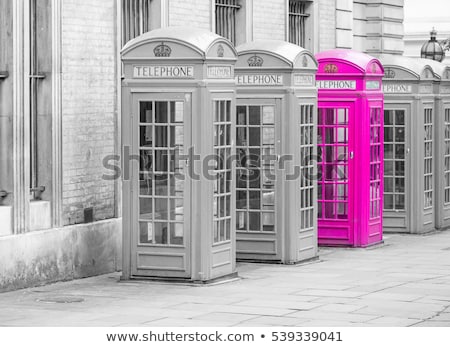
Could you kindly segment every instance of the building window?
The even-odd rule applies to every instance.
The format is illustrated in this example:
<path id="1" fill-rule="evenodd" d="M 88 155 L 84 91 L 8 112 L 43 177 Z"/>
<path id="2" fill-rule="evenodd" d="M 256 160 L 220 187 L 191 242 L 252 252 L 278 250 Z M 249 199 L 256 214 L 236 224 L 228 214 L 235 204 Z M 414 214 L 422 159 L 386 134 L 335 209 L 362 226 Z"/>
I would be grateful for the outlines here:
<path id="1" fill-rule="evenodd" d="M 236 22 L 237 12 L 241 7 L 238 0 L 216 0 L 215 5 L 215 21 L 216 33 L 230 40 L 234 44 L 236 45 Z"/>
<path id="2" fill-rule="evenodd" d="M 306 12 L 309 6 L 309 1 L 289 0 L 289 42 L 293 43 L 302 47 L 306 47 L 306 35 L 307 27 L 306 25 L 307 19 L 310 15 Z"/>
<path id="3" fill-rule="evenodd" d="M 444 200 L 445 204 L 450 204 L 450 108 L 445 109 L 445 110 L 445 140 L 444 138 L 445 143 L 444 164 L 444 168 L 445 186 L 444 188 L 445 192 L 445 196 Z"/>
<path id="4" fill-rule="evenodd" d="M 52 111 L 51 106 L 51 95 L 52 91 L 51 80 L 52 61 L 51 52 L 47 47 L 51 47 L 51 4 L 51 0 L 31 0 L 29 10 L 29 97 L 29 142 L 30 164 L 29 168 L 30 186 L 30 193 L 31 199 L 42 199 L 46 200 L 49 198 L 50 180 L 50 174 L 48 165 L 51 161 L 51 151 L 47 151 L 52 146 L 50 133 L 51 127 L 50 115 Z"/>
<path id="5" fill-rule="evenodd" d="M 433 132 L 432 121 L 432 108 L 428 108 L 424 110 L 424 208 L 431 208 L 433 205 L 433 149 L 432 147 L 433 137 L 432 130 Z"/>
<path id="6" fill-rule="evenodd" d="M 142 34 L 151 30 L 153 26 L 151 22 L 152 0 L 122 0 L 122 46 L 126 44 L 130 40 Z"/>

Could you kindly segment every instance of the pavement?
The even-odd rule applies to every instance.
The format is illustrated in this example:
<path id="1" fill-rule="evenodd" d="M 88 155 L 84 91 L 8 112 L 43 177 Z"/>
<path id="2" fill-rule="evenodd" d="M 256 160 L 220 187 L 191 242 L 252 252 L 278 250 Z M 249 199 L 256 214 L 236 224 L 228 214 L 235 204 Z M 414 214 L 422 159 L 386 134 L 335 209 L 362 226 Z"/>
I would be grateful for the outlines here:
<path id="1" fill-rule="evenodd" d="M 206 286 L 138 281 L 119 281 L 120 273 L 116 273 L 0 294 L 0 326 L 80 326 L 84 327 L 117 326 L 157 327 L 166 326 L 295 326 L 299 327 L 322 326 L 353 326 L 386 327 L 417 326 L 450 327 L 450 230 L 426 235 L 386 235 L 384 245 L 365 249 L 321 248 L 319 261 L 294 266 L 242 263 L 238 264 L 239 279 L 224 283 Z"/>

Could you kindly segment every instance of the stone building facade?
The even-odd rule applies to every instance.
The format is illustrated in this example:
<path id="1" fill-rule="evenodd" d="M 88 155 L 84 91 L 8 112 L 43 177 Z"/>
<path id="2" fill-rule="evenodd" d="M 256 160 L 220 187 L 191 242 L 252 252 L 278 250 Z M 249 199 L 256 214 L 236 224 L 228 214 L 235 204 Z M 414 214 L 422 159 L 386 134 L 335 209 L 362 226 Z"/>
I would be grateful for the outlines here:
<path id="1" fill-rule="evenodd" d="M 238 44 L 257 39 L 301 40 L 304 47 L 315 53 L 336 47 L 351 48 L 372 54 L 387 53 L 401 54 L 403 50 L 403 0 L 324 0 L 304 1 L 282 0 L 59 0 L 2 0 L 0 4 L 0 291 L 26 287 L 53 281 L 77 278 L 121 270 L 121 186 L 118 180 L 105 179 L 104 175 L 112 173 L 103 166 L 104 159 L 120 153 L 120 102 L 119 93 L 121 72 L 120 49 L 125 42 L 143 32 L 161 27 L 185 25 L 220 32 L 221 9 L 225 5 L 233 5 L 234 20 L 233 43 Z"/>

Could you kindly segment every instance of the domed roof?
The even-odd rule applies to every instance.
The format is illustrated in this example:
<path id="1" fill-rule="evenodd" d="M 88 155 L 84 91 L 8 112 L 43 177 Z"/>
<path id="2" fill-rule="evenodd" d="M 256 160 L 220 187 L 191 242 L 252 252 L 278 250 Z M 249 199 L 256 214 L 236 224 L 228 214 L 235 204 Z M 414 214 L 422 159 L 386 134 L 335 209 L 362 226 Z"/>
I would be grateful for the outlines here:
<path id="1" fill-rule="evenodd" d="M 421 58 L 424 58 L 434 60 L 441 62 L 444 58 L 445 54 L 441 45 L 437 42 L 436 38 L 437 32 L 433 29 L 430 34 L 431 35 L 430 40 L 422 45 L 421 50 Z"/>
<path id="2" fill-rule="evenodd" d="M 315 56 L 319 63 L 319 66 L 329 62 L 335 62 L 340 61 L 348 65 L 352 65 L 357 70 L 366 73 L 366 72 L 371 73 L 378 74 L 383 73 L 383 68 L 379 60 L 376 58 L 364 53 L 348 49 L 334 49 L 318 53 Z"/>
<path id="3" fill-rule="evenodd" d="M 294 66 L 298 61 L 298 57 L 305 54 L 310 56 L 316 66 L 317 66 L 317 62 L 311 52 L 297 45 L 285 41 L 279 40 L 268 39 L 264 40 L 257 40 L 245 43 L 237 47 L 238 56 L 251 52 L 252 53 L 258 52 L 267 54 L 275 56 L 283 60 L 291 66 Z"/>
<path id="4" fill-rule="evenodd" d="M 389 54 L 380 54 L 379 58 L 381 62 L 386 69 L 391 68 L 404 71 L 410 74 L 408 75 L 415 79 L 423 79 L 423 77 L 429 75 L 433 76 L 433 70 L 429 63 L 431 60 L 425 59 L 415 58 Z"/>
<path id="5" fill-rule="evenodd" d="M 122 49 L 122 55 L 133 49 L 146 43 L 154 41 L 169 41 L 181 43 L 189 46 L 198 52 L 202 55 L 206 55 L 209 49 L 215 42 L 220 41 L 227 44 L 234 52 L 235 50 L 232 44 L 226 39 L 216 34 L 206 30 L 191 27 L 173 26 L 174 27 L 169 27 L 157 29 L 147 32 L 129 41 Z"/>

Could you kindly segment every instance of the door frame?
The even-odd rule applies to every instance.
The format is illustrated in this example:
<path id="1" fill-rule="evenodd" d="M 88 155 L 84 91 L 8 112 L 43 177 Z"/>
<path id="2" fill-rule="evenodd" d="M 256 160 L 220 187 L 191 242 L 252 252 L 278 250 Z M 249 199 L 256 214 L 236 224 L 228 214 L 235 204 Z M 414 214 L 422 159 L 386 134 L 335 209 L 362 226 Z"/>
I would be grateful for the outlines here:
<path id="1" fill-rule="evenodd" d="M 192 218 L 191 213 L 192 191 L 192 183 L 190 177 L 186 174 L 187 166 L 186 161 L 181 161 L 185 174 L 184 184 L 183 213 L 183 245 L 160 245 L 156 244 L 150 245 L 139 243 L 139 167 L 140 163 L 136 160 L 130 160 L 130 185 L 131 189 L 130 200 L 130 211 L 129 215 L 131 219 L 130 224 L 130 271 L 131 277 L 155 277 L 190 278 L 192 273 Z M 131 144 L 131 154 L 140 156 L 139 145 L 140 133 L 139 134 L 140 115 L 140 102 L 155 102 L 160 101 L 175 102 L 183 101 L 183 107 L 184 128 L 183 137 L 184 154 L 186 154 L 192 144 L 192 93 L 188 93 L 179 91 L 163 92 L 155 92 L 151 91 L 135 92 L 132 91 L 131 98 L 131 139 L 123 142 Z M 138 266 L 138 258 L 140 255 L 151 257 L 161 256 L 167 259 L 172 259 L 182 261 L 184 266 L 169 266 L 165 267 L 151 266 Z"/>
<path id="2" fill-rule="evenodd" d="M 348 118 L 347 123 L 347 164 L 348 162 L 347 173 L 348 188 L 347 195 L 347 220 L 339 223 L 337 219 L 328 219 L 318 218 L 317 223 L 319 244 L 346 245 L 354 245 L 356 240 L 354 216 L 355 216 L 355 166 L 355 155 L 358 152 L 355 146 L 358 137 L 356 131 L 358 125 L 355 118 L 356 110 L 358 106 L 358 102 L 353 99 L 342 100 L 330 99 L 327 99 L 318 101 L 317 118 L 317 129 L 318 131 L 321 123 L 321 109 L 346 109 Z M 323 228 L 332 229 L 338 226 L 345 227 L 348 231 L 348 238 L 334 237 L 321 237 L 320 232 L 321 224 Z M 317 134 L 317 146 L 319 146 L 319 134 Z M 321 239 L 332 240 L 324 242 L 320 242 Z M 318 180 L 317 189 L 321 186 Z"/>
<path id="3" fill-rule="evenodd" d="M 275 249 L 273 252 L 249 250 L 247 251 L 241 251 L 236 247 L 237 258 L 244 260 L 254 260 L 281 261 L 283 257 L 285 235 L 283 231 L 284 227 L 283 208 L 284 208 L 283 197 L 283 181 L 281 178 L 283 173 L 279 166 L 279 157 L 283 152 L 283 144 L 282 140 L 284 130 L 281 118 L 283 115 L 283 97 L 274 95 L 268 97 L 252 95 L 253 96 L 241 96 L 236 98 L 236 108 L 239 106 L 274 106 L 274 123 L 275 135 L 274 144 L 276 160 L 274 162 L 275 183 L 274 188 L 274 231 L 264 231 L 262 230 L 253 232 L 236 230 L 236 244 L 240 241 L 251 242 L 262 242 L 266 243 L 275 242 Z M 247 237 L 238 238 L 238 234 L 243 234 Z M 237 224 L 237 211 L 235 208 L 236 222 Z M 238 127 L 236 123 L 236 135 Z M 241 254 L 246 256 L 241 258 Z"/>

